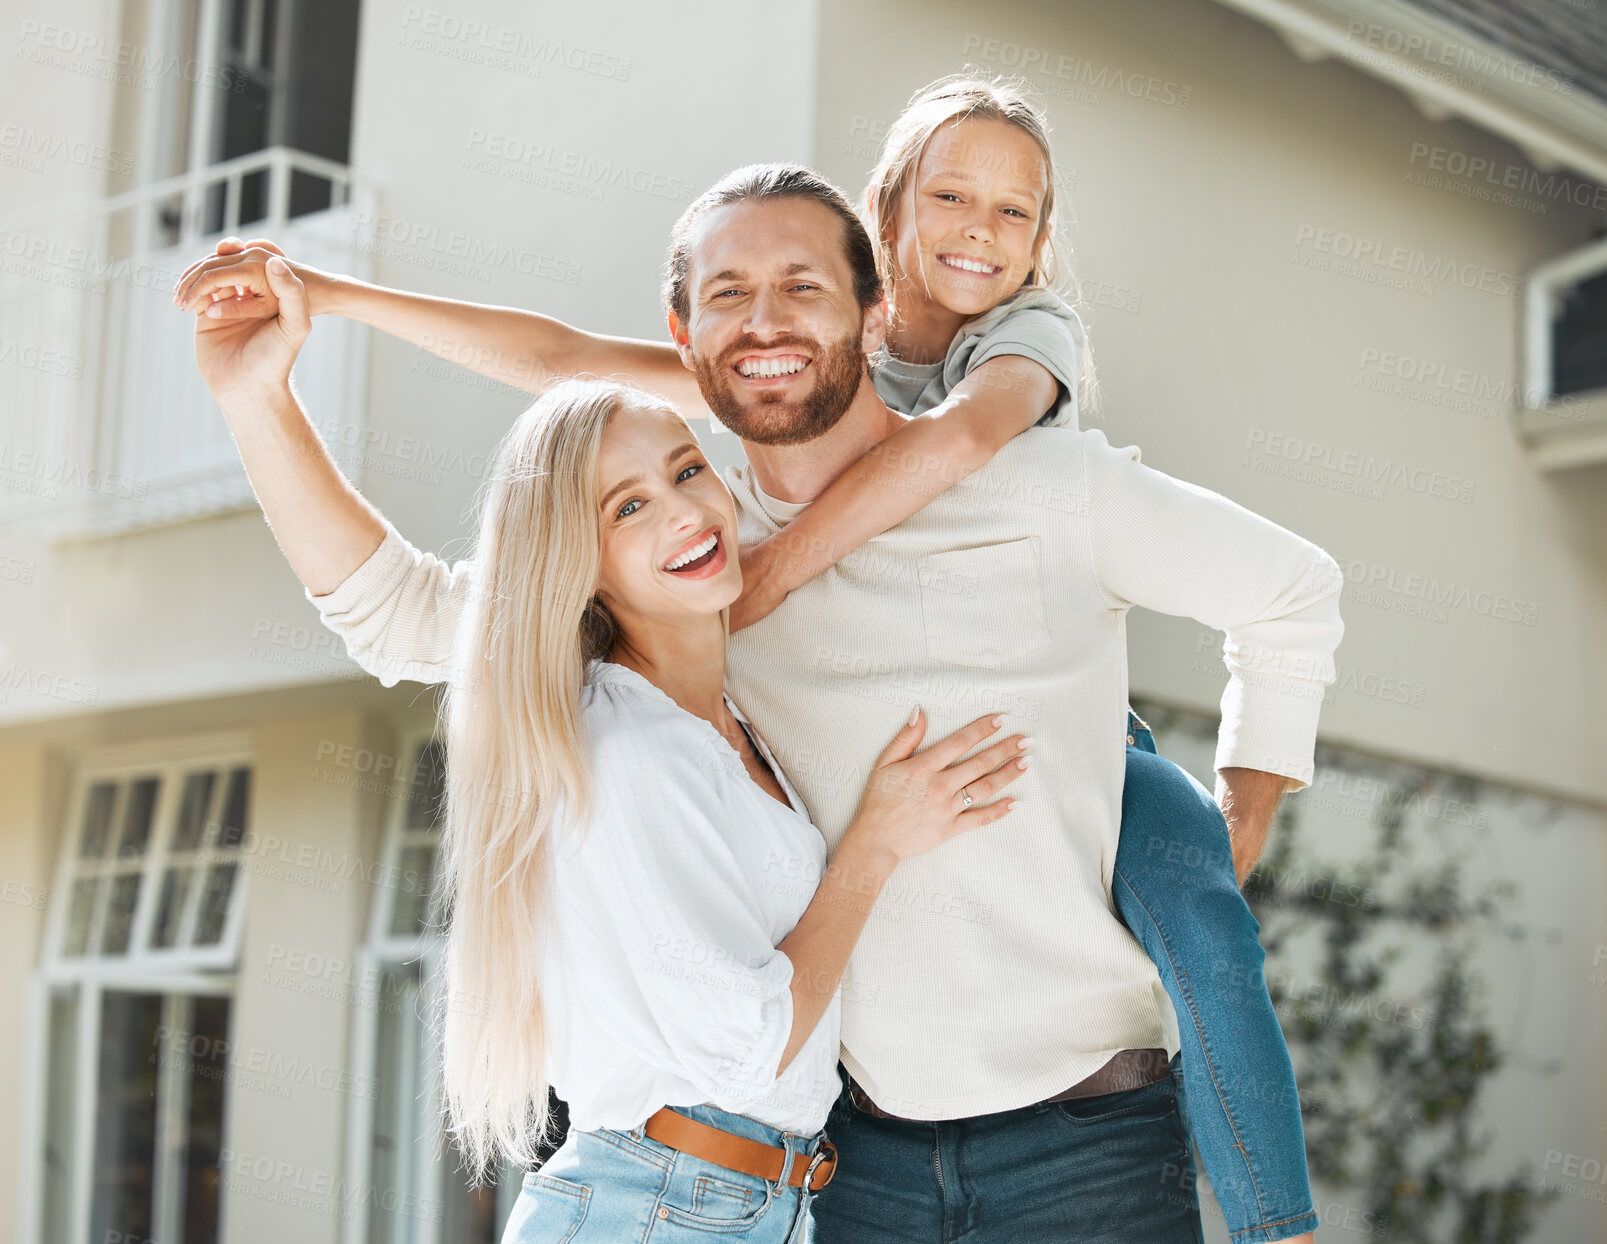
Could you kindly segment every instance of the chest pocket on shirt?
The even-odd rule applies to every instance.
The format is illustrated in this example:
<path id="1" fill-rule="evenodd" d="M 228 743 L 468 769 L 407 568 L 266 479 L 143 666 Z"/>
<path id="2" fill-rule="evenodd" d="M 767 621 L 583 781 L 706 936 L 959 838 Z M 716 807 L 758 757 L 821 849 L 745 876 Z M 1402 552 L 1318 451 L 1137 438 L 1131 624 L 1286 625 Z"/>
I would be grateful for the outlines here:
<path id="1" fill-rule="evenodd" d="M 971 667 L 992 668 L 1023 657 L 1044 646 L 1049 640 L 1037 536 L 1007 542 L 933 554 L 917 560 L 927 652 L 933 660 Z"/>

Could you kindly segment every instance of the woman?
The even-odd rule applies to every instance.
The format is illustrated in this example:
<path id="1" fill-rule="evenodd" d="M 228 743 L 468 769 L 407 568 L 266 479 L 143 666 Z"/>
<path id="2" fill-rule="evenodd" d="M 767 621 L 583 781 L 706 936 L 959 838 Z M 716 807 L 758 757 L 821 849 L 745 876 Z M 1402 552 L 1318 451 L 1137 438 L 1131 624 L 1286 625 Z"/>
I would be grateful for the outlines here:
<path id="1" fill-rule="evenodd" d="M 477 1178 L 505 1159 L 531 1165 L 547 1127 L 548 1083 L 570 1106 L 570 1137 L 525 1183 L 504 1238 L 511 1241 L 669 1239 L 714 1232 L 762 1242 L 806 1239 L 811 1201 L 836 1161 L 821 1127 L 837 1094 L 839 983 L 870 908 L 898 862 L 1004 816 L 1014 801 L 988 802 L 1026 767 L 1020 734 L 978 749 L 1000 724 L 985 716 L 917 755 L 926 725 L 919 709 L 879 757 L 855 818 L 826 869 L 824 845 L 789 783 L 722 687 L 729 606 L 741 591 L 733 500 L 670 405 L 628 385 L 569 380 L 548 390 L 507 434 L 488 482 L 473 563 L 429 568 L 440 581 L 478 574 L 459 632 L 444 714 L 449 761 L 441 897 L 447 911 L 442 1069 L 449 1128 Z M 329 619 L 390 605 L 365 594 L 367 574 L 396 556 L 419 557 L 335 469 L 289 387 L 289 370 L 308 328 L 304 290 L 282 262 L 267 265 L 280 313 L 272 320 L 197 320 L 197 362 L 232 427 L 258 496 L 290 563 Z"/>

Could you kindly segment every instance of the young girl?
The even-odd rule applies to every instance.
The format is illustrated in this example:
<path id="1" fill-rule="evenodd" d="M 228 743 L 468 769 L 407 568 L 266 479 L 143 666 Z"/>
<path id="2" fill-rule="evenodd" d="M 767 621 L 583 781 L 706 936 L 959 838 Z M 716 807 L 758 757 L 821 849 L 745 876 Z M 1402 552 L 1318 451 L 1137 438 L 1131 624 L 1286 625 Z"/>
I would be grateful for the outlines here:
<path id="1" fill-rule="evenodd" d="M 760 619 L 795 589 L 877 534 L 901 522 L 1033 424 L 1077 427 L 1077 410 L 1092 391 L 1082 324 L 1051 288 L 1056 275 L 1053 160 L 1043 117 L 1011 83 L 958 74 L 918 91 L 891 129 L 866 196 L 867 213 L 891 307 L 886 350 L 871 361 L 877 392 L 891 408 L 916 417 L 872 450 L 774 538 L 742 550 L 743 593 L 730 614 L 733 631 Z M 1227 823 L 1209 791 L 1157 754 L 1147 727 L 1130 713 L 1122 830 L 1111 895 L 1119 913 L 1155 962 L 1179 1022 L 1186 1105 L 1201 1157 L 1236 1244 L 1312 1239 L 1315 1225 L 1292 1062 L 1263 980 L 1259 927 L 1240 894 Z M 553 374 L 622 373 L 689 412 L 704 410 L 696 382 L 669 345 L 593 335 L 536 314 L 386 290 L 297 265 L 313 311 L 348 315 L 512 384 L 539 391 Z M 219 318 L 264 314 L 262 264 L 276 247 L 232 242 L 182 276 L 176 302 Z"/>

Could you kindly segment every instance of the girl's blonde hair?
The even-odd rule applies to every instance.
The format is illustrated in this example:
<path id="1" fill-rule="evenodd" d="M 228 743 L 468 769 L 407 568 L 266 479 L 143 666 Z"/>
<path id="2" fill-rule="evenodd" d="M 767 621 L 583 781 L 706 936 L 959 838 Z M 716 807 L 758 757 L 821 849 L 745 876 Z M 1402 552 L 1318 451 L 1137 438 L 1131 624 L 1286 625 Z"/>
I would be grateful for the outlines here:
<path id="1" fill-rule="evenodd" d="M 619 382 L 569 379 L 549 387 L 505 435 L 486 481 L 474 554 L 479 578 L 457 639 L 461 678 L 449 685 L 442 708 L 447 748 L 446 813 L 434 918 L 444 933 L 442 992 L 436 1009 L 446 1127 L 477 1184 L 492 1174 L 501 1159 L 532 1168 L 549 1136 L 546 1017 L 541 988 L 542 953 L 548 936 L 549 847 L 555 835 L 583 823 L 592 806 L 580 699 L 589 661 L 610 651 L 616 623 L 597 597 L 601 559 L 597 469 L 604 431 L 622 407 L 675 410 L 657 397 Z"/>
<path id="2" fill-rule="evenodd" d="M 1074 303 L 1079 296 L 1056 229 L 1056 178 L 1047 115 L 1031 98 L 1024 79 L 986 74 L 970 65 L 961 72 L 940 78 L 917 91 L 889 128 L 865 195 L 868 229 L 876 250 L 877 265 L 896 323 L 897 229 L 900 209 L 913 190 L 915 176 L 922 154 L 937 131 L 949 124 L 971 118 L 1001 121 L 1022 130 L 1036 144 L 1044 160 L 1045 187 L 1031 267 L 1023 287 L 1042 286 L 1063 294 Z M 1096 397 L 1091 353 L 1085 342 L 1079 388 L 1079 408 L 1090 410 Z"/>

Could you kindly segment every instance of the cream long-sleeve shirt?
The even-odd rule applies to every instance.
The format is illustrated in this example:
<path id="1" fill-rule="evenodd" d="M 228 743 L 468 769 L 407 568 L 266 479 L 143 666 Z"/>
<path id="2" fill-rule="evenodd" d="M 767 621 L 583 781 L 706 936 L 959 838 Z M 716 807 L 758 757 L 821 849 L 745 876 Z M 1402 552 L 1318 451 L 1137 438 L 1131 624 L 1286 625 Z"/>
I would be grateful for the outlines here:
<path id="1" fill-rule="evenodd" d="M 1143 466 L 1137 447 L 1113 448 L 1101 432 L 1034 427 L 1013 438 L 990 462 L 795 592 L 770 616 L 730 637 L 726 686 L 778 758 L 833 853 L 856 809 L 875 758 L 918 702 L 927 710 L 931 742 L 989 710 L 1004 715 L 1002 731 L 1034 735 L 1032 768 L 1010 788 L 1019 806 L 1002 820 L 900 864 L 875 906 L 842 982 L 842 1061 L 880 1106 L 911 1118 L 955 1118 L 1022 1107 L 1078 1082 L 1122 1048 L 1177 1047 L 1161 1025 L 1159 973 L 1116 914 L 1111 894 L 1125 769 L 1126 611 L 1136 604 L 1225 630 L 1226 683 L 1215 763 L 1285 774 L 1292 789 L 1311 782 L 1318 713 L 1341 635 L 1339 565 L 1319 547 L 1219 495 Z M 330 596 L 311 598 L 359 664 L 385 681 L 451 679 L 457 617 L 474 580 L 472 562 L 449 568 L 390 532 L 376 553 Z M 764 495 L 745 466 L 727 471 L 744 544 L 778 531 L 803 508 Z"/>

